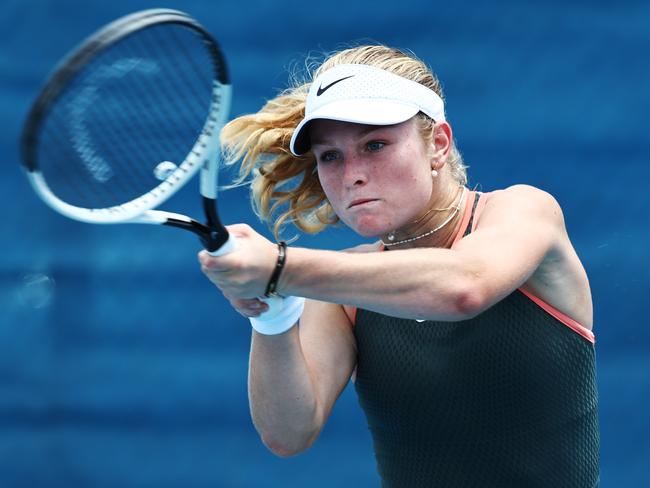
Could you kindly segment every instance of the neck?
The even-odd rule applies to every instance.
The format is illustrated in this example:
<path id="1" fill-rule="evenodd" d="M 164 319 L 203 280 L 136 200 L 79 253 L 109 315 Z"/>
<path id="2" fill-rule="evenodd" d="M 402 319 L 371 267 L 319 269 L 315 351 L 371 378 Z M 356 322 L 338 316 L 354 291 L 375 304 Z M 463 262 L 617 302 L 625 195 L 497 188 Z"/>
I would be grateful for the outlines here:
<path id="1" fill-rule="evenodd" d="M 382 236 L 382 241 L 387 249 L 405 249 L 417 247 L 434 247 L 447 248 L 452 244 L 464 212 L 464 206 L 466 194 L 465 188 L 453 184 L 447 186 L 447 190 L 441 193 L 434 188 L 431 198 L 423 210 L 418 214 L 414 220 L 394 231 Z"/>

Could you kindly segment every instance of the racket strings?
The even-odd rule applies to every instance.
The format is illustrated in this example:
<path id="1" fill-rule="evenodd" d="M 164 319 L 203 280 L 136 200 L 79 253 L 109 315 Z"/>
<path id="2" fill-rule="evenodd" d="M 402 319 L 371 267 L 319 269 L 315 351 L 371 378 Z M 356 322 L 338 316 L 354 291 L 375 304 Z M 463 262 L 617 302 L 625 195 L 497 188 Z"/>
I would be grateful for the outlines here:
<path id="1" fill-rule="evenodd" d="M 70 146 L 77 154 L 72 153 L 73 159 L 77 155 L 76 166 L 70 165 L 69 152 L 56 152 L 58 156 L 56 168 L 58 177 L 71 173 L 72 180 L 78 179 L 77 183 L 84 183 L 77 188 L 71 186 L 67 189 L 72 192 L 77 192 L 86 199 L 97 191 L 98 183 L 111 180 L 111 184 L 101 188 L 105 194 L 114 198 L 118 193 L 122 193 L 132 186 L 126 183 L 140 180 L 123 171 L 132 165 L 122 165 L 121 169 L 128 178 L 115 178 L 113 169 L 116 158 L 114 145 L 104 143 L 107 137 L 112 140 L 119 141 L 119 147 L 123 150 L 121 156 L 122 161 L 128 161 L 129 155 L 133 155 L 133 151 L 129 146 L 130 137 L 124 137 L 124 133 L 115 128 L 115 124 L 103 123 L 102 134 L 95 134 L 96 128 L 89 124 L 91 120 L 86 114 L 82 123 L 71 123 L 67 120 L 71 115 L 62 110 L 57 112 L 52 118 L 53 134 L 59 134 L 55 138 L 61 144 Z M 94 119 L 107 119 L 100 106 L 95 106 L 93 115 Z M 57 194 L 66 201 L 70 200 L 71 195 L 61 195 L 58 187 Z M 69 89 L 72 93 L 82 91 L 73 85 Z M 99 200 L 94 204 L 101 204 Z M 50 175 L 49 182 L 53 181 Z"/>
<path id="2" fill-rule="evenodd" d="M 129 111 L 129 117 L 132 129 L 141 136 L 139 142 L 129 136 L 130 152 L 133 156 L 131 167 L 139 171 L 140 177 L 139 181 L 147 181 L 152 175 L 151 168 L 138 163 L 140 159 L 144 160 L 150 151 L 144 149 L 155 149 L 157 154 L 167 154 L 169 159 L 173 161 L 174 155 L 178 153 L 178 146 L 175 142 L 181 127 L 196 125 L 185 119 L 178 118 L 178 127 L 173 127 L 169 121 L 174 119 L 172 114 L 166 110 L 166 103 L 153 99 L 151 95 L 153 88 L 149 84 L 139 83 L 126 86 L 122 94 L 125 99 L 121 102 Z M 135 59 L 152 50 L 146 46 L 135 49 L 134 43 L 125 46 L 125 51 Z M 165 99 L 171 99 L 172 95 L 164 90 L 159 91 L 164 94 Z M 167 83 L 158 84 L 158 88 L 165 88 Z M 139 100 L 138 106 L 134 104 L 132 100 Z M 187 135 L 185 140 L 191 140 L 191 135 Z M 142 45 L 143 35 L 138 40 Z M 120 127 L 125 128 L 127 124 L 121 124 Z M 174 78 L 168 78 L 168 83 Z"/>
<path id="3" fill-rule="evenodd" d="M 177 136 L 179 128 L 189 128 L 195 126 L 197 120 L 201 122 L 202 127 L 209 109 L 209 103 L 205 96 L 211 89 L 208 82 L 201 93 L 197 92 L 194 81 L 186 77 L 187 65 L 182 68 L 177 71 L 177 76 L 170 79 L 168 84 L 161 85 L 161 90 L 169 104 L 158 104 L 156 108 L 160 110 L 163 119 L 169 123 L 165 125 L 169 130 L 166 137 L 168 141 Z M 175 34 L 175 30 L 171 30 L 168 36 L 160 36 L 154 42 L 165 52 L 182 51 L 183 43 L 178 40 L 171 47 L 165 38 Z M 179 58 L 186 62 L 193 60 L 192 55 L 185 50 L 186 55 Z M 196 70 L 196 79 L 205 79 L 205 71 Z M 197 132 L 193 129 L 190 135 L 196 138 Z M 182 101 L 177 94 L 184 93 Z M 194 104 L 194 111 L 190 108 Z M 176 121 L 173 125 L 170 121 Z"/>
<path id="4" fill-rule="evenodd" d="M 187 65 L 196 76 L 191 77 L 186 69 L 179 72 L 179 81 L 181 81 L 191 95 L 188 99 L 189 103 L 187 104 L 188 108 L 190 104 L 194 105 L 195 113 L 203 115 L 209 112 L 211 96 L 207 103 L 203 96 L 206 91 L 212 93 L 212 82 L 206 83 L 200 83 L 208 80 L 204 77 L 200 75 L 206 70 L 197 64 L 195 56 L 192 56 L 187 47 L 178 34 L 176 30 L 170 31 L 169 39 L 174 41 L 170 49 L 178 48 L 181 57 L 187 61 Z M 162 37 L 161 42 L 165 43 L 165 37 Z"/>
<path id="5" fill-rule="evenodd" d="M 48 132 L 57 144 L 51 156 L 51 171 L 46 165 L 40 164 L 50 185 L 58 183 L 54 189 L 58 196 L 68 203 L 78 204 L 77 198 L 93 204 L 80 205 L 90 207 L 113 206 L 104 204 L 105 201 L 118 202 L 120 196 L 131 193 L 137 196 L 139 188 L 133 184 L 142 180 L 143 173 L 135 176 L 131 170 L 134 166 L 129 162 L 136 154 L 137 148 L 132 147 L 132 137 L 127 137 L 125 131 L 120 129 L 118 124 L 104 122 L 99 135 L 97 127 L 93 126 L 87 115 L 82 122 L 70 122 L 70 115 L 64 110 L 51 113 L 51 127 Z M 101 106 L 95 106 L 93 117 L 99 120 L 107 120 L 107 115 L 103 113 Z M 115 162 L 119 160 L 123 163 L 120 167 L 120 178 L 115 177 Z M 107 139 L 120 142 L 116 145 L 106 143 Z"/>
<path id="6" fill-rule="evenodd" d="M 115 197 L 123 192 L 132 191 L 137 194 L 139 187 L 133 187 L 134 183 L 142 181 L 144 174 L 134 162 L 139 150 L 134 139 L 129 133 L 137 119 L 138 114 L 132 109 L 131 96 L 122 101 L 127 90 L 106 90 L 104 103 L 98 103 L 93 109 L 93 118 L 99 121 L 104 121 L 101 127 L 94 128 L 92 132 L 100 132 L 82 140 L 88 151 L 92 151 L 98 154 L 106 168 L 113 168 L 118 160 L 124 163 L 119 168 L 127 178 L 115 178 L 112 183 L 105 188 L 108 194 Z M 100 168 L 98 173 L 87 166 L 84 173 L 86 177 L 85 184 L 93 183 L 88 178 L 89 176 L 101 180 L 113 175 L 103 175 Z M 68 137 L 74 140 L 79 138 L 79 132 L 88 129 L 68 126 Z M 110 109 L 112 105 L 121 107 L 121 114 L 116 114 Z M 73 86 L 70 91 L 74 94 L 78 89 Z M 86 80 L 80 80 L 81 88 Z M 125 118 L 129 120 L 121 122 L 120 118 Z M 90 71 L 91 76 L 97 71 Z M 82 153 L 81 160 L 86 160 Z M 72 145 L 79 146 L 78 142 Z M 108 143 L 109 141 L 117 144 Z M 105 62 L 109 62 L 108 58 Z"/>
<path id="7" fill-rule="evenodd" d="M 167 191 L 153 170 L 163 161 L 182 162 L 203 129 L 213 95 L 212 85 L 216 68 L 204 39 L 190 29 L 182 27 L 170 29 L 168 25 L 164 29 L 155 27 L 128 37 L 107 50 L 86 66 L 51 110 L 46 121 L 39 146 L 40 167 L 53 192 L 66 202 L 87 208 L 102 208 L 120 205 L 154 189 L 161 192 Z"/>

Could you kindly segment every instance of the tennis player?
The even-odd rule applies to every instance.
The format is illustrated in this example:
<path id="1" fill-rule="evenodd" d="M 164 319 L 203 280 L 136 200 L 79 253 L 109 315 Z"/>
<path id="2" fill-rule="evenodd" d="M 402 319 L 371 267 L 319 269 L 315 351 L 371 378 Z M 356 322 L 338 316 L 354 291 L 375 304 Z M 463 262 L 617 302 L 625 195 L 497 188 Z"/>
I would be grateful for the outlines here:
<path id="1" fill-rule="evenodd" d="M 361 236 L 377 240 L 347 251 L 315 250 L 272 243 L 243 224 L 228 228 L 239 240 L 239 250 L 219 258 L 200 252 L 201 269 L 240 313 L 250 318 L 253 328 L 249 376 L 249 395 L 253 421 L 265 445 L 279 456 L 292 456 L 308 448 L 318 437 L 340 393 L 352 377 L 373 438 L 378 470 L 385 487 L 595 487 L 599 477 L 599 431 L 591 293 L 586 273 L 568 237 L 560 206 L 550 194 L 525 184 L 485 193 L 468 190 L 465 167 L 446 118 L 441 85 L 426 65 L 409 53 L 375 44 L 347 49 L 328 57 L 313 74 L 313 81 L 291 87 L 254 114 L 231 120 L 221 134 L 230 162 L 241 161 L 241 177 L 252 176 L 253 199 L 262 218 L 275 220 L 276 238 L 283 223 L 292 222 L 304 231 L 316 232 L 340 220 Z M 263 296 L 285 296 L 280 313 L 268 315 Z"/>

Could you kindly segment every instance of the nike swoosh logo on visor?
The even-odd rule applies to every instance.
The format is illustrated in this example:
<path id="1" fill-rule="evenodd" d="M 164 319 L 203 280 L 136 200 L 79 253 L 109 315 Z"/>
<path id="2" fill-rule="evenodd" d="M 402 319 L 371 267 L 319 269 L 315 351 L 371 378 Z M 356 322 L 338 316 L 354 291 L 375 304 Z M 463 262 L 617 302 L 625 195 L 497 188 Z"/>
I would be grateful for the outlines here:
<path id="1" fill-rule="evenodd" d="M 329 84 L 324 87 L 321 85 L 318 89 L 316 95 L 320 96 L 326 91 L 334 85 L 340 82 L 349 78 L 353 77 L 355 75 L 352 75 L 336 80 Z"/>

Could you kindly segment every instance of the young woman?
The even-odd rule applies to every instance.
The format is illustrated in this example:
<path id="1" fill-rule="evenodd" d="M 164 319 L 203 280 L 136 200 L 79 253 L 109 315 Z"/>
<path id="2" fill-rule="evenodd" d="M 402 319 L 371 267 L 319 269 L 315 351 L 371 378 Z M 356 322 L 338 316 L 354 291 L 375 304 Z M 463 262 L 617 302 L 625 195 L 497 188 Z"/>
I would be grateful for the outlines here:
<path id="1" fill-rule="evenodd" d="M 241 161 L 241 177 L 252 175 L 253 198 L 262 217 L 269 219 L 279 211 L 275 232 L 288 220 L 313 233 L 339 220 L 362 236 L 380 240 L 348 251 L 327 251 L 275 245 L 243 224 L 229 227 L 240 243 L 237 251 L 219 258 L 200 252 L 202 270 L 239 312 L 250 319 L 254 329 L 250 359 L 249 394 L 253 421 L 265 444 L 279 456 L 293 455 L 309 447 L 321 431 L 335 402 L 352 376 L 368 421 L 380 475 L 385 486 L 503 487 L 508 486 L 594 487 L 599 481 L 599 441 L 591 294 L 586 274 L 568 238 L 560 206 L 550 194 L 523 184 L 485 194 L 469 190 L 464 166 L 446 118 L 440 83 L 423 63 L 410 54 L 382 46 L 360 46 L 331 55 L 314 73 L 313 81 L 289 89 L 254 114 L 235 118 L 222 131 L 222 141 L 231 162 Z M 265 316 L 264 294 L 285 296 L 279 315 Z"/>

